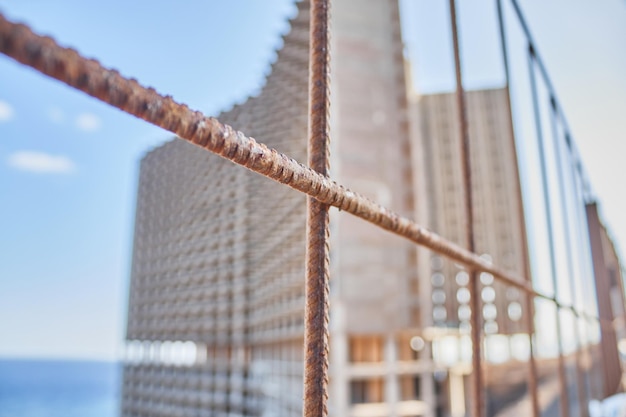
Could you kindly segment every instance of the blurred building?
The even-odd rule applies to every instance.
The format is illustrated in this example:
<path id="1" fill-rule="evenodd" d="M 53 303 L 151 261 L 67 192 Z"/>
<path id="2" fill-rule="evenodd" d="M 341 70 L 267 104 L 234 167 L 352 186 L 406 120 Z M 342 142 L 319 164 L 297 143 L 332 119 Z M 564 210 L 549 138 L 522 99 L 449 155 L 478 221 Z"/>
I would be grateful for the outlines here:
<path id="1" fill-rule="evenodd" d="M 469 127 L 473 202 L 473 223 L 476 251 L 488 260 L 521 277 L 526 275 L 526 244 L 524 238 L 524 224 L 519 179 L 507 92 L 505 88 L 466 92 L 467 118 Z M 412 114 L 416 119 L 414 136 L 419 148 L 425 194 L 422 222 L 438 234 L 465 247 L 466 219 L 464 201 L 461 144 L 455 92 L 419 96 L 414 100 Z M 436 326 L 466 328 L 469 324 L 469 276 L 464 268 L 434 253 L 428 262 L 423 263 L 421 271 L 431 282 L 432 317 L 423 318 Z M 523 317 L 519 292 L 514 289 L 507 289 L 489 274 L 481 274 L 484 328 L 486 334 L 503 333 L 511 334 L 525 331 L 521 325 Z"/>
<path id="2" fill-rule="evenodd" d="M 177 139 L 149 152 L 141 161 L 126 336 L 131 357 L 124 367 L 122 416 L 301 416 L 303 353 L 305 222 L 305 196 Z M 471 369 L 469 275 L 461 267 L 351 216 L 331 211 L 331 416 L 465 416 L 470 400 L 467 377 Z M 332 9 L 332 44 L 331 167 L 332 178 L 425 225 L 451 240 L 464 245 L 464 218 L 459 134 L 454 94 L 415 95 L 407 93 L 397 0 L 336 0 Z M 522 277 L 528 271 L 520 186 L 506 89 L 467 92 L 474 198 L 474 223 L 478 253 Z M 223 122 L 300 161 L 306 162 L 308 103 L 309 3 L 302 0 L 261 93 L 217 116 Z M 527 373 L 532 341 L 525 333 L 530 319 L 522 294 L 481 274 L 485 343 L 485 372 L 490 415 L 529 415 Z M 551 351 L 541 359 L 545 409 L 558 399 L 559 391 L 552 388 L 558 358 Z M 542 331 L 537 331 L 537 343 L 549 346 L 557 344 Z M 594 350 L 587 349 L 585 354 L 590 381 Z M 600 340 L 589 330 L 589 344 Z"/>
<path id="3" fill-rule="evenodd" d="M 127 364 L 124 371 L 122 416 L 159 416 L 196 415 L 203 416 L 300 415 L 304 289 L 305 198 L 293 190 L 277 185 L 183 141 L 176 139 L 148 153 L 141 162 L 137 204 L 127 332 L 127 340 L 138 342 L 138 350 L 156 349 L 155 360 Z M 291 27 L 261 94 L 218 116 L 220 120 L 302 161 L 306 160 L 309 19 L 307 2 L 300 2 L 298 15 L 291 22 Z M 176 362 L 176 357 L 167 358 L 167 351 L 175 345 L 184 346 L 182 342 L 192 342 L 191 359 L 186 367 Z"/>
<path id="4" fill-rule="evenodd" d="M 305 228 L 305 198 L 301 194 L 256 175 L 182 141 L 174 140 L 148 153 L 141 162 L 129 304 L 127 340 L 139 359 L 125 365 L 122 407 L 123 416 L 187 415 L 228 416 L 246 415 L 289 416 L 301 414 Z M 417 415 L 423 412 L 416 380 L 421 370 L 407 341 L 418 327 L 416 247 L 354 217 L 332 213 L 332 304 L 331 411 L 333 415 Z M 408 157 L 410 147 L 406 89 L 397 0 L 341 0 L 333 5 L 332 177 L 407 216 L 413 215 L 413 174 Z M 262 92 L 219 116 L 220 120 L 301 161 L 306 162 L 308 90 L 309 3 L 302 1 Z"/>

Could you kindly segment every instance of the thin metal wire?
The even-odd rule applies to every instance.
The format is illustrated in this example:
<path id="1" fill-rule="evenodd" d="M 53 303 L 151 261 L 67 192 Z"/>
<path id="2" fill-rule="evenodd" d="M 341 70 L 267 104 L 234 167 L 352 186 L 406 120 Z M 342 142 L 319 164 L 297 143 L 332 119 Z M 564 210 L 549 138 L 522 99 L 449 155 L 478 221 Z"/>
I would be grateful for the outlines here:
<path id="1" fill-rule="evenodd" d="M 329 205 L 309 196 L 307 200 L 307 210 L 306 284 L 305 291 L 306 299 L 304 323 L 305 327 L 304 344 L 304 384 L 303 417 L 322 417 L 327 416 L 329 349 Z M 310 35 L 309 128 L 309 167 L 327 178 L 329 169 L 329 142 L 330 70 L 329 38 L 330 0 L 312 0 L 311 7 Z"/>
<path id="2" fill-rule="evenodd" d="M 449 7 L 453 46 L 456 81 L 457 114 L 459 127 L 461 152 L 461 171 L 463 175 L 463 186 L 466 234 L 467 249 L 471 252 L 475 252 L 475 245 L 473 221 L 473 202 L 470 141 L 462 73 L 458 32 L 457 27 L 456 0 L 449 0 Z M 471 408 L 473 417 L 482 417 L 484 413 L 484 398 L 485 392 L 482 365 L 482 351 L 481 347 L 482 325 L 481 315 L 482 307 L 480 292 L 480 284 L 476 268 L 469 268 L 470 281 L 471 329 L 472 351 L 472 385 L 473 391 Z"/>
<path id="3" fill-rule="evenodd" d="M 535 71 L 534 50 L 531 43 L 528 46 L 528 62 L 532 100 L 535 122 L 537 144 L 540 161 L 540 170 L 542 182 L 544 205 L 546 220 L 550 261 L 551 274 L 555 295 L 558 289 L 557 286 L 557 272 L 554 235 L 551 198 L 548 181 L 547 163 L 545 153 L 545 148 L 542 125 Z M 563 354 L 562 327 L 559 313 L 560 309 L 556 308 L 556 327 L 559 351 L 558 360 L 561 391 L 560 401 L 561 411 L 561 416 L 565 417 L 569 416 L 569 408 L 567 384 L 567 380 L 565 372 L 565 360 Z"/>

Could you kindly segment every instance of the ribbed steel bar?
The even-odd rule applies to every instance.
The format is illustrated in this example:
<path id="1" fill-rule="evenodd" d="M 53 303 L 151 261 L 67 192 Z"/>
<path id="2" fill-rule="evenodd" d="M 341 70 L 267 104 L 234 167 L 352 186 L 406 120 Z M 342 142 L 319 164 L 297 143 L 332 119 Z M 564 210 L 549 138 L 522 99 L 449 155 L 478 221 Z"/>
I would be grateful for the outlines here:
<path id="1" fill-rule="evenodd" d="M 470 267 L 490 273 L 500 280 L 523 291 L 540 296 L 522 278 L 501 269 L 477 255 L 380 205 L 371 200 L 349 190 L 317 172 L 221 123 L 216 119 L 202 114 L 174 101 L 171 97 L 159 95 L 154 89 L 143 87 L 135 80 L 123 78 L 116 70 L 106 69 L 96 61 L 83 58 L 74 50 L 60 47 L 50 38 L 36 35 L 26 26 L 10 22 L 0 13 L 0 52 L 51 77 L 61 81 L 98 99 L 177 135 L 181 138 L 280 183 L 287 185 L 314 198 L 323 203 L 331 205 Z"/>
<path id="2" fill-rule="evenodd" d="M 508 108 L 508 122 L 512 148 L 514 151 L 515 157 L 513 162 L 517 180 L 515 185 L 517 194 L 521 197 L 518 200 L 518 211 L 521 217 L 520 228 L 519 232 L 523 243 L 524 268 L 523 274 L 527 282 L 532 286 L 532 273 L 530 263 L 529 252 L 528 237 L 525 225 L 526 219 L 522 196 L 521 177 L 518 160 L 519 160 L 516 143 L 511 96 L 511 76 L 509 64 L 507 40 L 505 28 L 505 24 L 502 6 L 502 0 L 496 0 L 499 29 L 502 55 L 505 72 L 506 86 L 506 101 Z M 540 417 L 540 412 L 538 386 L 538 377 L 537 366 L 534 349 L 530 349 L 529 356 L 528 370 L 529 374 L 528 385 L 531 396 L 531 404 L 533 417 Z M 524 298 L 525 320 L 525 327 L 531 341 L 535 332 L 534 315 L 534 298 L 529 294 Z"/>
<path id="3" fill-rule="evenodd" d="M 463 175 L 463 187 L 465 215 L 466 237 L 467 249 L 471 252 L 475 252 L 475 244 L 473 222 L 473 190 L 472 185 L 470 141 L 461 64 L 458 28 L 456 10 L 456 0 L 449 0 L 450 20 L 452 35 L 456 81 L 456 90 L 457 112 L 461 152 L 461 171 Z M 484 400 L 484 380 L 482 366 L 482 324 L 481 315 L 482 311 L 480 285 L 478 278 L 478 271 L 470 266 L 469 273 L 470 279 L 469 288 L 470 292 L 471 318 L 472 362 L 472 373 L 471 378 L 473 391 L 471 407 L 473 417 L 482 417 L 485 411 Z"/>
<path id="4" fill-rule="evenodd" d="M 303 417 L 327 417 L 329 349 L 329 205 L 310 196 L 307 200 L 307 228 L 305 306 L 304 365 L 304 384 Z M 309 127 L 308 160 L 310 168 L 324 177 L 328 177 L 329 163 L 329 142 L 330 70 L 329 38 L 330 0 L 312 0 L 311 7 L 310 36 Z"/>

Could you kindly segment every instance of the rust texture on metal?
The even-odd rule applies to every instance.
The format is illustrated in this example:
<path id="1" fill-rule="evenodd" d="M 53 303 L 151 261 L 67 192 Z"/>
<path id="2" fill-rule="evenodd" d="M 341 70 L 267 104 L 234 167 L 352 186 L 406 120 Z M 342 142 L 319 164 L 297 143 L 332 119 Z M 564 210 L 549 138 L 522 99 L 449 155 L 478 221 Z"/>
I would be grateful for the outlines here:
<path id="1" fill-rule="evenodd" d="M 449 0 L 449 6 L 455 67 L 457 112 L 461 152 L 461 170 L 463 177 L 463 185 L 462 189 L 464 197 L 466 243 L 468 251 L 475 252 L 475 245 L 473 221 L 473 202 L 470 141 L 462 73 L 456 10 L 456 0 Z M 484 378 L 483 378 L 481 341 L 482 327 L 481 313 L 482 311 L 480 285 L 476 268 L 470 267 L 469 271 L 470 281 L 469 287 L 470 293 L 471 319 L 472 361 L 472 385 L 473 391 L 471 407 L 473 417 L 482 417 L 484 413 Z"/>
<path id="2" fill-rule="evenodd" d="M 305 306 L 304 362 L 304 384 L 303 417 L 327 417 L 329 350 L 329 210 L 329 205 L 310 196 L 307 200 L 307 228 Z M 329 39 L 330 0 L 313 0 L 311 4 L 310 38 L 309 101 L 309 124 L 308 161 L 310 168 L 326 178 L 329 170 L 329 142 L 330 70 Z"/>
<path id="3" fill-rule="evenodd" d="M 490 273 L 505 283 L 530 293 L 537 294 L 522 278 L 499 268 L 490 262 L 452 242 L 445 239 L 424 227 L 333 181 L 325 176 L 231 128 L 215 119 L 176 102 L 169 96 L 160 95 L 154 89 L 141 86 L 136 80 L 123 78 L 118 71 L 104 68 L 99 62 L 82 57 L 74 50 L 61 47 L 50 38 L 36 35 L 26 26 L 8 21 L 0 13 L 0 52 L 18 61 L 139 118 L 169 131 L 186 140 L 275 181 L 287 185 L 316 199 L 321 202 L 338 208 L 472 268 Z"/>

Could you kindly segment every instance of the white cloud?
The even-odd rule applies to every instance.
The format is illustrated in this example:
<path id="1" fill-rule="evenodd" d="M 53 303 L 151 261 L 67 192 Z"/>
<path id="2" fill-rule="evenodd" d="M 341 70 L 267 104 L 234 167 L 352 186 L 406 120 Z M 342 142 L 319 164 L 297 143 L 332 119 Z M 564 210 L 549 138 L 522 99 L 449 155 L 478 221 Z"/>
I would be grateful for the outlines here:
<path id="1" fill-rule="evenodd" d="M 83 131 L 88 132 L 93 132 L 100 129 L 101 125 L 101 121 L 99 117 L 94 114 L 90 113 L 81 113 L 76 119 L 75 123 L 77 128 Z"/>
<path id="2" fill-rule="evenodd" d="M 8 165 L 19 170 L 40 173 L 55 173 L 64 174 L 73 172 L 75 169 L 75 165 L 72 160 L 65 156 L 57 156 L 35 151 L 18 151 L 9 156 L 8 161 Z"/>
<path id="3" fill-rule="evenodd" d="M 15 113 L 11 105 L 8 103 L 4 101 L 0 100 L 0 123 L 9 121 L 9 120 L 13 119 Z"/>
<path id="4" fill-rule="evenodd" d="M 65 118 L 64 112 L 58 107 L 53 107 L 48 109 L 47 113 L 48 119 L 52 122 L 56 124 L 60 124 L 64 122 Z"/>

